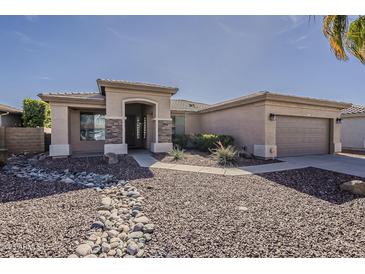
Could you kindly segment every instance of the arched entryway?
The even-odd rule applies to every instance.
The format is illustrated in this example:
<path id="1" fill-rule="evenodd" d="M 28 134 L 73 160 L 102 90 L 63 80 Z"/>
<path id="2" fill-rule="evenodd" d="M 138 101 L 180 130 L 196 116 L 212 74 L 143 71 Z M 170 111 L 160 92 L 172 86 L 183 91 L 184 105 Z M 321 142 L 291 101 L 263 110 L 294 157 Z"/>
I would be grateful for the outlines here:
<path id="1" fill-rule="evenodd" d="M 135 98 L 124 99 L 122 105 L 122 112 L 125 122 L 123 125 L 123 142 L 127 145 L 128 149 L 136 149 L 140 148 L 151 149 L 151 143 L 158 143 L 158 103 L 149 99 Z"/>

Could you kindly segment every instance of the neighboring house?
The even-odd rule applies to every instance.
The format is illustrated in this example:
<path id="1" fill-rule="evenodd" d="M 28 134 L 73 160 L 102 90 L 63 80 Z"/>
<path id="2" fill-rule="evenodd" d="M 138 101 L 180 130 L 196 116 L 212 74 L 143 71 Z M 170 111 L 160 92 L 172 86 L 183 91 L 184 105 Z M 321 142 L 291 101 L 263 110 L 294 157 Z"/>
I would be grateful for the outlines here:
<path id="1" fill-rule="evenodd" d="M 22 123 L 21 119 L 22 113 L 22 111 L 13 107 L 1 104 L 0 105 L 0 127 L 20 127 Z"/>
<path id="2" fill-rule="evenodd" d="M 354 105 L 347 109 L 342 112 L 342 138 L 343 148 L 348 149 L 361 150 L 365 150 L 365 106 Z"/>
<path id="3" fill-rule="evenodd" d="M 213 105 L 209 105 L 183 100 L 174 100 L 170 98 L 179 90 L 174 87 L 124 81 L 97 79 L 98 93 L 47 93 L 39 94 L 40 98 L 50 103 L 52 115 L 52 139 L 50 149 L 50 156 L 64 156 L 80 153 L 111 152 L 119 154 L 127 154 L 129 148 L 146 148 L 154 152 L 166 152 L 172 149 L 172 133 L 181 134 L 189 134 L 206 132 L 231 135 L 235 140 L 235 145 L 257 156 L 265 158 L 311 154 L 321 154 L 341 152 L 341 133 L 340 120 L 341 110 L 352 106 L 345 103 L 265 92 L 259 92 Z"/>

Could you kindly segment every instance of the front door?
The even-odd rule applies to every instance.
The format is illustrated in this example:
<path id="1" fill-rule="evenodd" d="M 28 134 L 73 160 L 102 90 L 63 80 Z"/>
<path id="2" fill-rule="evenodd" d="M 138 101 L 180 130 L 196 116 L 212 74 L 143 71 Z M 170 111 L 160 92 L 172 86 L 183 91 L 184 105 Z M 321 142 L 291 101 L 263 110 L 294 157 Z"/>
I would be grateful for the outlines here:
<path id="1" fill-rule="evenodd" d="M 134 115 L 128 115 L 126 121 L 126 142 L 128 145 L 128 147 L 136 147 L 136 116 Z"/>
<path id="2" fill-rule="evenodd" d="M 144 147 L 144 143 L 146 139 L 145 129 L 146 127 L 145 120 L 143 116 L 135 115 L 127 115 L 126 124 L 126 144 L 127 142 L 129 148 L 140 148 Z"/>

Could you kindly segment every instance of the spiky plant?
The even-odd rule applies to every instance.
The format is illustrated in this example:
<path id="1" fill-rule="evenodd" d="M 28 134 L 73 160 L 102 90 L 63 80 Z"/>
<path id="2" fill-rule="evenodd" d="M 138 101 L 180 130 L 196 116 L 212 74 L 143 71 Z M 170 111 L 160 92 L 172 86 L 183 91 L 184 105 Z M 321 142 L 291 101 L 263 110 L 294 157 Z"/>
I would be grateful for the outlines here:
<path id="1" fill-rule="evenodd" d="M 341 15 L 328 15 L 323 17 L 323 32 L 325 36 L 328 40 L 331 48 L 337 59 L 345 61 L 348 60 L 347 52 L 354 56 L 363 64 L 365 64 L 365 16 L 359 16 L 354 19 L 350 22 L 349 16 Z"/>
<path id="2" fill-rule="evenodd" d="M 184 155 L 184 150 L 179 147 L 180 146 L 175 146 L 169 153 L 170 156 L 172 156 L 174 161 L 180 160 L 180 159 L 184 158 L 185 154 Z"/>
<path id="3" fill-rule="evenodd" d="M 225 147 L 222 143 L 221 141 L 218 141 L 216 145 L 217 147 L 214 149 L 210 149 L 211 154 L 212 152 L 213 157 L 215 157 L 220 165 L 224 165 L 224 166 L 228 165 L 232 165 L 237 162 L 237 156 L 238 154 L 236 150 L 233 146 L 229 145 Z"/>

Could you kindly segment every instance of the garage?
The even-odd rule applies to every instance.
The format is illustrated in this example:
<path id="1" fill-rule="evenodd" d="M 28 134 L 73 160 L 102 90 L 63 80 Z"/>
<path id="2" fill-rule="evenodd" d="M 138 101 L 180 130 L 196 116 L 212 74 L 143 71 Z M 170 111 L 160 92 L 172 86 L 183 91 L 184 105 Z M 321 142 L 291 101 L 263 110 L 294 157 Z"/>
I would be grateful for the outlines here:
<path id="1" fill-rule="evenodd" d="M 330 123 L 329 119 L 305 117 L 281 116 L 277 116 L 276 127 L 276 137 L 277 153 L 278 157 L 293 156 L 316 154 L 329 154 L 330 127 Z"/>

